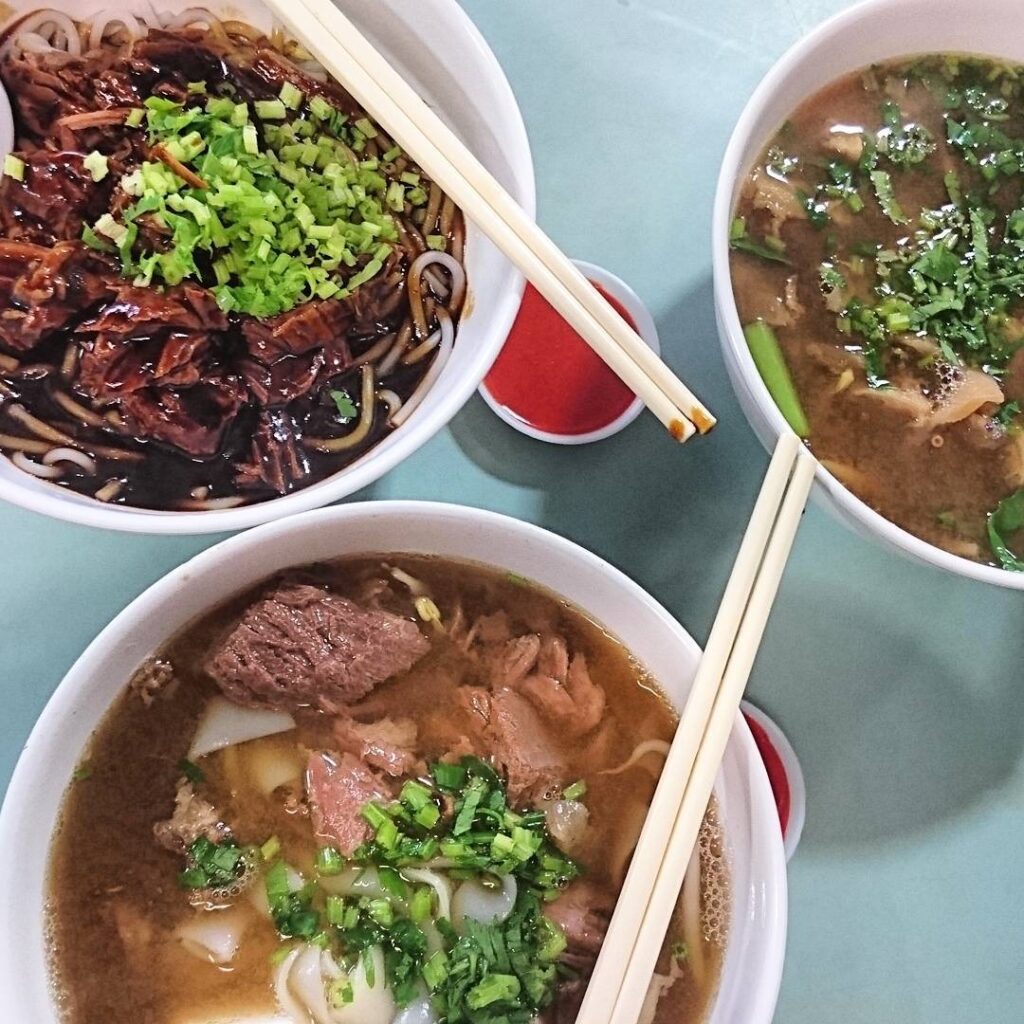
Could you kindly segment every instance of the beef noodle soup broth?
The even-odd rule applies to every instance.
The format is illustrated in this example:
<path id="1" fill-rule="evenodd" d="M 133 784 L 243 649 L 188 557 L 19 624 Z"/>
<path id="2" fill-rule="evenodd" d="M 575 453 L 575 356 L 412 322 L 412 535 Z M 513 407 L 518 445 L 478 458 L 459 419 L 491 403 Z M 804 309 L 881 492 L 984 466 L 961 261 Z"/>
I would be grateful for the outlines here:
<path id="1" fill-rule="evenodd" d="M 0 55 L 0 73 L 14 105 L 17 139 L 0 184 L 0 447 L 22 471 L 108 502 L 157 509 L 217 509 L 271 498 L 317 482 L 363 455 L 411 415 L 448 360 L 466 293 L 463 220 L 451 201 L 296 44 L 194 9 L 159 26 L 107 16 L 90 25 L 51 11 L 30 15 L 9 32 Z"/>
<path id="2" fill-rule="evenodd" d="M 274 579 L 193 624 L 140 669 L 98 729 L 68 791 L 50 862 L 52 964 L 65 1024 L 208 1024 L 278 1016 L 302 1024 L 456 1024 L 463 1021 L 561 1024 L 574 1020 L 674 728 L 675 715 L 657 687 L 621 645 L 576 609 L 522 579 L 473 565 L 405 556 L 346 560 Z M 643 1013 L 644 1024 L 689 1024 L 703 1019 L 716 989 L 730 905 L 724 842 L 713 803 Z"/>
<path id="3" fill-rule="evenodd" d="M 866 502 L 901 527 L 957 555 L 1019 571 L 1024 569 L 1024 212 L 1024 105 L 1020 69 L 970 57 L 933 56 L 879 65 L 838 80 L 798 108 L 761 155 L 742 190 L 732 230 L 732 270 L 736 299 L 755 361 L 782 412 L 834 475 Z"/>

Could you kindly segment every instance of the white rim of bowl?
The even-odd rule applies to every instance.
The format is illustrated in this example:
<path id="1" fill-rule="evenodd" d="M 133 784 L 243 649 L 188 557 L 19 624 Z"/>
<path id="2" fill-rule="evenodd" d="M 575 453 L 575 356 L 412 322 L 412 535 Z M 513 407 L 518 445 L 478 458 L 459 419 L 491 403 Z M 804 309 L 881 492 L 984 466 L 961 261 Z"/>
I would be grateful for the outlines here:
<path id="1" fill-rule="evenodd" d="M 712 247 L 715 302 L 722 321 L 721 344 L 730 350 L 743 375 L 743 384 L 768 420 L 775 439 L 791 429 L 777 408 L 750 357 L 733 294 L 728 241 L 734 206 L 734 193 L 740 177 L 748 169 L 741 165 L 741 158 L 756 125 L 779 86 L 794 68 L 809 58 L 823 41 L 843 32 L 874 10 L 899 6 L 899 0 L 865 0 L 823 22 L 787 50 L 762 79 L 746 104 L 731 136 L 722 163 L 715 198 L 712 222 Z M 1024 574 L 978 563 L 946 551 L 919 538 L 880 514 L 851 492 L 819 462 L 816 471 L 816 483 L 849 517 L 862 523 L 871 534 L 898 547 L 926 563 L 962 576 L 1012 589 L 1024 589 Z M 767 451 L 771 447 L 762 440 Z"/>
<path id="2" fill-rule="evenodd" d="M 375 482 L 429 441 L 462 409 L 480 383 L 474 376 L 451 385 L 452 401 L 415 423 L 415 429 L 396 430 L 392 446 L 380 454 L 374 448 L 349 466 L 318 482 L 284 496 L 230 509 L 202 511 L 164 511 L 105 504 L 89 497 L 64 490 L 56 501 L 48 489 L 32 490 L 0 480 L 0 497 L 3 501 L 58 520 L 115 531 L 159 535 L 195 535 L 243 530 L 340 501 Z M 512 176 L 523 188 L 523 208 L 532 219 L 536 210 L 536 185 L 532 153 L 522 115 L 509 82 L 493 50 L 457 0 L 431 0 L 447 10 L 454 23 L 464 34 L 464 41 L 474 49 L 482 63 L 489 68 L 498 97 L 496 111 L 509 134 L 508 158 Z M 516 272 L 515 283 L 497 311 L 490 311 L 493 352 L 483 374 L 489 369 L 513 323 L 526 281 Z"/>
<path id="3" fill-rule="evenodd" d="M 319 509 L 230 537 L 200 552 L 150 585 L 111 620 L 73 663 L 42 710 L 18 758 L 0 810 L 0 861 L 5 861 L 17 845 L 22 825 L 34 804 L 33 775 L 39 773 L 37 746 L 45 747 L 47 736 L 60 730 L 69 714 L 76 714 L 75 702 L 105 659 L 108 648 L 126 640 L 126 624 L 157 615 L 168 601 L 183 596 L 195 577 L 210 573 L 225 561 L 246 561 L 249 554 L 285 534 L 329 522 L 342 534 L 346 519 L 398 517 L 434 519 L 449 517 L 454 532 L 476 523 L 492 525 L 521 535 L 529 543 L 557 548 L 590 570 L 612 579 L 653 617 L 659 619 L 696 661 L 700 654 L 699 645 L 667 609 L 629 576 L 596 554 L 555 532 L 496 512 L 449 503 L 411 500 L 380 500 Z M 788 921 L 788 882 L 785 856 L 780 829 L 765 835 L 764 860 L 758 866 L 765 882 L 756 890 L 735 897 L 758 902 L 756 923 L 771 939 L 756 981 L 737 997 L 755 1020 L 771 1021 L 782 978 Z M 750 770 L 745 779 L 750 788 L 750 800 L 778 821 L 769 780 L 749 727 L 738 711 L 729 738 L 740 746 Z M 17 935 L 0 933 L 0 952 L 17 942 Z M 216 602 L 196 611 L 196 617 L 208 611 Z M 139 661 L 153 652 L 139 650 Z"/>
<path id="4" fill-rule="evenodd" d="M 643 400 L 637 396 L 623 413 L 603 427 L 580 434 L 560 434 L 542 430 L 532 426 L 507 407 L 497 401 L 487 387 L 485 377 L 477 391 L 494 413 L 506 423 L 521 433 L 534 439 L 561 445 L 581 445 L 605 439 L 621 431 L 635 420 L 644 408 Z M 636 292 L 623 280 L 606 269 L 586 261 L 572 259 L 573 264 L 589 279 L 600 285 L 621 304 L 633 320 L 642 339 L 656 354 L 660 355 L 660 340 L 653 317 Z"/>

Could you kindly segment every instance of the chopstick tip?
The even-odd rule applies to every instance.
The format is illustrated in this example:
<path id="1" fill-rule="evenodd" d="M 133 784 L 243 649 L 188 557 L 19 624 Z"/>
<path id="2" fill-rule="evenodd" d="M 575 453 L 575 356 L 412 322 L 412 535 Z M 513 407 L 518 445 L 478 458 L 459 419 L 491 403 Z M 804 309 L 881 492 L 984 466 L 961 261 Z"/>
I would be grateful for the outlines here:
<path id="1" fill-rule="evenodd" d="M 690 417 L 692 421 L 701 435 L 708 433 L 717 423 L 717 419 L 706 410 L 700 407 L 695 407 L 691 412 Z"/>

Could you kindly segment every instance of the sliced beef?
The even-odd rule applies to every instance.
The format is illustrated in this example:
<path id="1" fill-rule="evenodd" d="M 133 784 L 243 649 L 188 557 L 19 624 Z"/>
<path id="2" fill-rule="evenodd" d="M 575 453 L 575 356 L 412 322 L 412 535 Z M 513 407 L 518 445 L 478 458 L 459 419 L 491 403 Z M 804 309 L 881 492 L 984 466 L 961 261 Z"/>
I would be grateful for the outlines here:
<path id="1" fill-rule="evenodd" d="M 488 731 L 493 759 L 506 777 L 510 801 L 516 806 L 531 805 L 551 791 L 563 788 L 568 782 L 568 770 L 560 751 L 561 741 L 554 736 L 529 702 L 517 692 L 507 688 L 496 691 L 490 698 L 490 716 Z"/>
<path id="2" fill-rule="evenodd" d="M 179 785 L 176 795 L 174 811 L 170 819 L 156 823 L 153 828 L 154 835 L 161 846 L 175 853 L 184 853 L 195 840 L 203 836 L 215 843 L 230 833 L 214 805 L 196 794 L 191 783 L 183 780 Z"/>
<path id="3" fill-rule="evenodd" d="M 605 936 L 613 907 L 611 901 L 593 884 L 586 880 L 579 880 L 572 883 L 561 896 L 544 907 L 544 914 L 560 927 L 565 934 L 568 945 L 561 961 L 583 973 L 589 973 L 599 952 Z"/>
<path id="4" fill-rule="evenodd" d="M 582 736 L 596 728 L 602 719 L 606 708 L 606 696 L 604 690 L 591 679 L 585 656 L 579 651 L 569 661 L 564 642 L 559 638 L 550 638 L 545 642 L 550 645 L 545 667 L 553 670 L 551 675 L 539 671 L 524 678 L 519 688 L 546 720 L 571 737 Z"/>
<path id="5" fill-rule="evenodd" d="M 306 777 L 307 796 L 316 838 L 335 847 L 345 856 L 350 856 L 356 848 L 370 837 L 370 829 L 360 811 L 368 802 L 389 800 L 391 795 L 388 785 L 384 780 L 349 753 L 338 755 L 320 752 L 312 754 L 307 764 Z"/>
<path id="6" fill-rule="evenodd" d="M 415 721 L 405 718 L 394 719 L 387 717 L 368 723 L 360 723 L 346 716 L 338 716 L 333 726 L 333 733 L 340 749 L 357 757 L 369 765 L 394 777 L 421 774 L 424 766 L 416 751 L 418 729 Z"/>
<path id="7" fill-rule="evenodd" d="M 495 651 L 492 660 L 491 678 L 493 687 L 507 686 L 516 688 L 535 667 L 541 648 L 541 638 L 534 633 L 508 639 Z"/>
<path id="8" fill-rule="evenodd" d="M 196 386 L 180 389 L 170 387 L 146 388 L 124 395 L 119 403 L 126 430 L 131 435 L 169 444 L 197 458 L 208 458 L 219 451 L 226 431 L 245 401 L 246 391 L 236 377 L 211 378 Z"/>
<path id="9" fill-rule="evenodd" d="M 84 223 L 94 221 L 108 209 L 114 181 L 112 175 L 97 184 L 83 165 L 85 157 L 82 153 L 39 150 L 31 153 L 17 153 L 26 165 L 22 182 L 6 174 L 0 181 L 0 224 L 6 237 L 48 245 L 61 240 L 68 241 L 80 239 Z"/>
<path id="10" fill-rule="evenodd" d="M 220 330 L 228 328 L 228 319 L 217 305 L 215 297 L 209 290 L 194 284 L 186 284 L 162 291 L 121 284 L 113 298 L 79 328 L 80 332 L 103 333 L 139 337 L 151 337 L 160 329 L 169 328 L 182 332 Z"/>
<path id="11" fill-rule="evenodd" d="M 361 116 L 360 109 L 353 99 L 331 80 L 325 81 L 310 76 L 277 51 L 266 47 L 258 49 L 249 65 L 243 72 L 246 76 L 246 84 L 256 97 L 277 97 L 283 84 L 287 81 L 301 89 L 306 96 L 323 96 L 337 109 L 345 114 Z"/>
<path id="12" fill-rule="evenodd" d="M 94 305 L 113 293 L 117 273 L 113 263 L 106 257 L 76 242 L 61 242 L 51 248 L 7 240 L 0 241 L 0 297 L 5 300 L 0 315 L 0 341 L 15 351 L 28 351 L 57 332 L 66 328 L 81 311 Z"/>
<path id="13" fill-rule="evenodd" d="M 184 103 L 189 96 L 188 83 L 201 81 L 210 86 L 227 79 L 227 72 L 223 61 L 209 49 L 177 33 L 151 29 L 145 38 L 134 44 L 125 66 L 138 90 L 144 95 L 156 95 Z"/>
<path id="14" fill-rule="evenodd" d="M 297 439 L 297 424 L 290 414 L 282 410 L 265 410 L 260 416 L 252 437 L 249 461 L 239 464 L 235 482 L 241 487 L 268 486 L 280 494 L 288 493 L 310 473 L 309 460 Z"/>
<path id="15" fill-rule="evenodd" d="M 429 643 L 413 622 L 381 610 L 368 610 L 339 595 L 307 584 L 285 583 L 247 609 L 240 622 L 209 659 L 207 669 L 229 698 L 244 705 L 289 708 L 316 706 L 332 712 L 362 698 L 383 681 L 408 669 L 429 650 Z"/>

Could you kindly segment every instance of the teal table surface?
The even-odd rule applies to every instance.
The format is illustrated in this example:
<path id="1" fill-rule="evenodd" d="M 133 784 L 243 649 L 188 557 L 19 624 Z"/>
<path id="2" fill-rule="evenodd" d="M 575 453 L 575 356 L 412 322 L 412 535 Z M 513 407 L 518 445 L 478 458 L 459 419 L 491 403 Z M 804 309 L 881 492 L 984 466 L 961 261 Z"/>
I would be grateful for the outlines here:
<path id="1" fill-rule="evenodd" d="M 788 956 L 777 1019 L 784 1024 L 1018 1024 L 1024 1017 L 1024 605 L 1019 595 L 956 579 L 893 557 L 847 532 L 817 507 L 807 513 L 752 682 L 750 695 L 786 728 L 802 760 L 808 784 L 807 827 L 792 864 Z M 503 64 L 521 105 L 535 153 L 541 222 L 567 252 L 617 271 L 638 290 L 657 320 L 664 352 L 722 419 L 713 436 L 678 449 L 649 416 L 601 445 L 562 449 L 529 440 L 500 423 L 476 397 L 442 434 L 360 497 L 442 499 L 495 509 L 541 524 L 591 548 L 621 567 L 667 605 L 700 641 L 706 636 L 766 460 L 731 394 L 714 327 L 709 248 L 711 205 L 720 156 L 743 104 L 766 69 L 800 35 L 844 4 L 835 0 L 464 0 Z M 5 507 L 0 508 L 0 686 L 0 781 L 5 785 L 33 721 L 68 667 L 102 626 L 149 583 L 218 538 L 151 538 L 92 531 Z"/>

